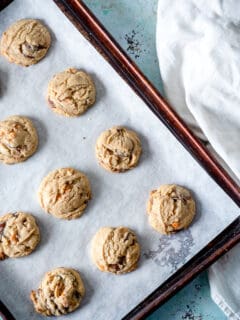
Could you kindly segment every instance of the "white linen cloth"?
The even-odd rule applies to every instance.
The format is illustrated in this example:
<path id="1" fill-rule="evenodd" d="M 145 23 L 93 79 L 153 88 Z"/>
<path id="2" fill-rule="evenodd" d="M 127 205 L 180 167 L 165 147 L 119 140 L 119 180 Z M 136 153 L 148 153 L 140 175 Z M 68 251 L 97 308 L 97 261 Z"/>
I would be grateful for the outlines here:
<path id="1" fill-rule="evenodd" d="M 158 7 L 157 36 L 157 49 L 161 73 L 166 97 L 172 106 L 176 109 L 178 113 L 191 127 L 200 138 L 208 140 L 213 148 L 231 169 L 239 179 L 240 175 L 240 71 L 240 0 L 159 0 Z M 212 297 L 215 301 L 231 319 L 240 319 L 240 246 L 236 246 L 229 254 L 218 261 L 209 271 L 209 278 Z"/>

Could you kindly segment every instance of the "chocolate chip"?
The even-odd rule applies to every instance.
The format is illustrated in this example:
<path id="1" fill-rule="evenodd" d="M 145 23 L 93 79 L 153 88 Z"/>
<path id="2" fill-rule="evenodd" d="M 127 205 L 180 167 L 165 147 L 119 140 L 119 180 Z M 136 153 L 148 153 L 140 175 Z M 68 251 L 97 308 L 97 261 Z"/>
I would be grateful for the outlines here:
<path id="1" fill-rule="evenodd" d="M 4 235 L 3 234 L 4 229 L 6 225 L 6 222 L 2 222 L 4 223 L 0 223 L 0 236 Z"/>
<path id="2" fill-rule="evenodd" d="M 113 269 L 115 271 L 119 271 L 120 269 L 119 265 L 117 264 L 109 264 L 109 268 Z"/>
<path id="3" fill-rule="evenodd" d="M 77 291 L 75 291 L 74 294 L 75 298 L 78 299 L 81 297 L 80 293 Z"/>
<path id="4" fill-rule="evenodd" d="M 182 196 L 172 197 L 172 198 L 175 203 L 177 200 L 183 201 L 182 202 L 186 205 L 187 204 L 187 200 L 190 200 L 190 197 L 184 197 L 181 195 Z"/>
<path id="5" fill-rule="evenodd" d="M 20 49 L 22 54 L 26 57 L 30 58 L 34 58 L 34 54 L 40 50 L 45 49 L 47 48 L 41 45 L 34 45 L 27 43 L 29 42 L 24 42 L 21 46 L 21 48 Z"/>
<path id="6" fill-rule="evenodd" d="M 124 256 L 120 257 L 118 259 L 118 264 L 121 265 L 125 265 L 126 263 L 126 257 Z"/>

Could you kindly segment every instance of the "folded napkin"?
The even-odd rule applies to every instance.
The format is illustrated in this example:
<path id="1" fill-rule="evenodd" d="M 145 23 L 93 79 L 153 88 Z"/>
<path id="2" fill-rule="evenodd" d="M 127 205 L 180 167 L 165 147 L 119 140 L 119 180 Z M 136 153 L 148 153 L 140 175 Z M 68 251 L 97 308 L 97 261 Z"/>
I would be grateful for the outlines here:
<path id="1" fill-rule="evenodd" d="M 157 34 L 157 49 L 166 98 L 199 137 L 209 143 L 218 155 L 224 165 L 226 164 L 240 180 L 240 39 L 240 0 L 159 0 L 158 9 Z M 209 278 L 212 296 L 215 301 L 231 319 L 240 319 L 240 246 L 236 246 L 229 254 L 218 261 L 209 271 Z"/>

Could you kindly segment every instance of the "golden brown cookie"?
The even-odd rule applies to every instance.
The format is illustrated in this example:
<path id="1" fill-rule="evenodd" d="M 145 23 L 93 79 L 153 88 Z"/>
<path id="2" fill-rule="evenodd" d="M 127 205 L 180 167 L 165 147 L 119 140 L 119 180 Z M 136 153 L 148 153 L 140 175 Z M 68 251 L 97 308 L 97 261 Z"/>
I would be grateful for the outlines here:
<path id="1" fill-rule="evenodd" d="M 87 177 L 81 172 L 72 168 L 62 168 L 53 171 L 48 174 L 42 181 L 39 188 L 38 195 L 39 201 L 42 208 L 47 212 L 58 218 L 71 220 L 77 218 L 81 216 L 88 203 L 91 198 L 91 189 L 89 181 Z"/>
<path id="2" fill-rule="evenodd" d="M 163 234 L 170 234 L 180 230 L 188 227 L 191 223 L 195 215 L 195 202 L 190 193 L 187 189 L 177 185 L 171 184 L 173 185 L 162 185 L 156 190 L 151 191 L 149 199 L 147 205 L 147 211 L 149 215 L 149 222 L 152 227 L 159 232 Z"/>
<path id="3" fill-rule="evenodd" d="M 136 236 L 133 231 L 125 227 L 119 227 L 115 228 L 109 227 L 103 227 L 97 232 L 93 238 L 91 246 L 91 253 L 92 259 L 98 268 L 102 271 L 109 272 L 117 274 L 121 274 L 133 271 L 137 268 L 137 264 L 140 256 L 140 246 L 137 240 Z"/>
<path id="4" fill-rule="evenodd" d="M 88 108 L 94 104 L 96 96 L 96 92 L 94 83 L 90 76 L 86 73 L 80 70 L 74 68 L 70 68 L 66 70 L 55 75 L 49 83 L 48 87 L 47 100 L 50 107 L 53 111 L 65 116 L 69 116 L 72 117 L 77 116 L 85 112 Z"/>
<path id="5" fill-rule="evenodd" d="M 36 150 L 38 145 L 38 137 L 37 132 L 32 122 L 28 118 L 21 116 L 10 116 L 5 120 L 0 122 L 0 161 L 1 161 L 7 164 L 12 164 L 21 162 L 25 160 L 31 156 Z"/>
<path id="6" fill-rule="evenodd" d="M 138 163 L 141 152 L 141 143 L 136 133 L 121 126 L 117 126 L 105 131 L 101 134 L 97 140 L 96 146 L 95 148 L 96 154 L 99 164 L 107 170 L 113 172 L 123 172 L 130 169 L 134 168 Z"/>
<path id="7" fill-rule="evenodd" d="M 29 66 L 35 64 L 45 56 L 50 46 L 51 42 L 51 38 L 50 34 L 48 30 L 40 21 L 31 19 L 24 19 L 18 21 L 14 23 L 3 33 L 0 44 L 0 50 L 1 54 L 7 58 L 11 62 L 24 66 Z"/>
<path id="8" fill-rule="evenodd" d="M 79 306 L 85 293 L 84 285 L 79 273 L 73 269 L 60 267 L 46 273 L 39 287 L 36 291 L 32 291 L 30 297 L 33 303 L 36 312 L 46 316 L 58 316 L 67 314 L 76 310 Z"/>
<path id="9" fill-rule="evenodd" d="M 40 240 L 40 234 L 39 229 L 33 216 L 29 214 L 22 212 L 18 212 L 14 213 L 9 213 L 4 215 L 0 217 L 0 261 L 8 257 L 15 258 L 29 255 L 36 247 Z"/>

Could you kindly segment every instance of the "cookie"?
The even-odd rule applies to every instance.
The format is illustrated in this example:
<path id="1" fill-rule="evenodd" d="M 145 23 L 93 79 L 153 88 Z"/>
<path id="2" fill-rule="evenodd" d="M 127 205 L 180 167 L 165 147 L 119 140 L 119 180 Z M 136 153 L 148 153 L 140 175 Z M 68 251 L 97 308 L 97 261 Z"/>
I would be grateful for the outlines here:
<path id="1" fill-rule="evenodd" d="M 35 64 L 43 58 L 46 54 L 50 46 L 51 42 L 51 38 L 50 34 L 48 30 L 40 21 L 32 19 L 23 19 L 14 23 L 3 33 L 0 44 L 0 50 L 1 54 L 7 58 L 10 62 L 24 66 L 29 66 Z"/>
<path id="2" fill-rule="evenodd" d="M 93 238 L 91 246 L 91 252 L 92 260 L 101 271 L 114 273 L 115 274 L 121 274 L 133 271 L 137 268 L 137 264 L 140 256 L 140 246 L 137 240 L 136 236 L 133 231 L 125 227 L 119 227 L 115 228 L 111 227 L 103 227 L 97 232 Z"/>
<path id="3" fill-rule="evenodd" d="M 34 305 L 35 311 L 45 316 L 58 316 L 67 314 L 76 310 L 79 306 L 85 293 L 84 285 L 79 273 L 73 269 L 60 267 L 46 273 L 37 290 L 31 292 L 30 297 Z"/>
<path id="4" fill-rule="evenodd" d="M 18 212 L 14 213 L 9 213 L 0 217 L 0 261 L 8 257 L 14 258 L 26 256 L 30 254 L 36 247 L 40 240 L 40 234 L 39 229 L 33 216 L 29 214 L 22 212 Z"/>
<path id="5" fill-rule="evenodd" d="M 28 118 L 21 116 L 10 116 L 5 120 L 0 122 L 0 161 L 7 164 L 12 164 L 21 162 L 25 160 L 31 156 L 36 150 L 38 145 L 38 137 L 37 132 L 32 122 Z"/>
<path id="6" fill-rule="evenodd" d="M 94 104 L 96 96 L 96 92 L 94 83 L 90 76 L 86 73 L 80 70 L 74 68 L 70 68 L 66 70 L 55 75 L 49 83 L 48 87 L 47 98 L 48 103 L 50 107 L 53 111 L 57 113 L 65 116 L 74 117 L 79 115 L 85 112 L 88 108 Z"/>
<path id="7" fill-rule="evenodd" d="M 147 205 L 147 210 L 149 217 L 149 222 L 152 227 L 157 231 L 163 234 L 170 234 L 175 232 L 179 230 L 187 228 L 191 223 L 195 215 L 195 202 L 190 193 L 187 189 L 177 185 L 171 184 L 173 185 L 162 185 L 156 190 L 151 191 L 149 199 Z"/>
<path id="8" fill-rule="evenodd" d="M 101 166 L 107 170 L 113 172 L 123 172 L 133 168 L 137 165 L 141 152 L 141 144 L 140 140 L 135 132 L 120 126 L 117 126 L 105 131 L 101 134 L 97 140 L 95 150 L 98 161 Z"/>
<path id="9" fill-rule="evenodd" d="M 43 179 L 40 185 L 38 193 L 38 197 L 41 207 L 47 212 L 58 218 L 71 220 L 77 218 L 81 216 L 88 203 L 91 198 L 91 189 L 89 181 L 87 177 L 81 172 L 72 168 L 62 168 L 51 172 Z"/>

